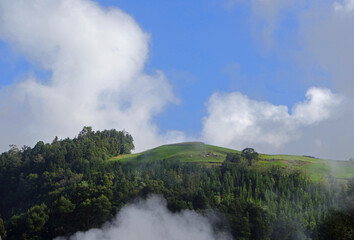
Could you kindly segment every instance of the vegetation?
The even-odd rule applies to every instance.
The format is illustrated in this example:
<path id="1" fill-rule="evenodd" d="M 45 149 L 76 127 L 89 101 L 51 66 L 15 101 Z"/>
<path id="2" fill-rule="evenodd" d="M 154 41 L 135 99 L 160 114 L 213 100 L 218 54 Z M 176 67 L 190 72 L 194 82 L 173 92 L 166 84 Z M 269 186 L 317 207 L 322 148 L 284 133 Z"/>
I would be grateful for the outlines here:
<path id="1" fill-rule="evenodd" d="M 199 165 L 207 167 L 216 166 L 221 166 L 228 153 L 237 153 L 242 155 L 242 152 L 230 149 L 209 145 L 199 142 L 189 142 L 187 143 L 172 144 L 161 146 L 141 153 L 133 154 L 124 154 L 111 158 L 109 161 L 134 162 L 138 165 L 147 162 L 156 161 L 164 159 L 170 161 L 178 160 L 184 163 L 195 163 Z M 334 178 L 339 181 L 343 181 L 346 183 L 349 179 L 353 178 L 354 168 L 354 162 L 346 161 L 337 161 L 314 158 L 315 157 L 288 155 L 276 155 L 258 154 L 258 161 L 254 163 L 259 169 L 275 167 L 281 167 L 282 169 L 292 171 L 299 170 L 305 173 L 309 176 L 311 180 L 318 182 L 328 181 L 330 178 Z M 254 149 L 248 148 L 243 150 L 249 149 L 254 151 Z"/>
<path id="2" fill-rule="evenodd" d="M 132 137 L 124 131 L 108 130 L 95 132 L 89 127 L 85 127 L 79 134 L 77 138 L 60 140 L 56 137 L 51 144 L 38 143 L 32 148 L 24 146 L 21 150 L 14 146 L 0 156 L 0 236 L 6 239 L 49 239 L 59 236 L 68 236 L 78 231 L 84 231 L 90 228 L 99 227 L 105 222 L 111 219 L 117 210 L 133 199 L 139 197 L 143 198 L 152 193 L 163 195 L 167 200 L 169 209 L 175 212 L 184 209 L 193 209 L 203 213 L 212 209 L 217 210 L 225 216 L 225 222 L 220 222 L 215 228 L 229 230 L 236 239 L 353 239 L 353 173 L 344 179 L 327 176 L 326 181 L 317 182 L 312 180 L 314 176 L 324 177 L 323 172 L 317 171 L 317 163 L 324 163 L 325 160 L 302 157 L 291 159 L 270 159 L 250 148 L 238 151 L 197 143 L 186 143 L 162 146 L 139 154 L 129 154 L 134 147 Z"/>

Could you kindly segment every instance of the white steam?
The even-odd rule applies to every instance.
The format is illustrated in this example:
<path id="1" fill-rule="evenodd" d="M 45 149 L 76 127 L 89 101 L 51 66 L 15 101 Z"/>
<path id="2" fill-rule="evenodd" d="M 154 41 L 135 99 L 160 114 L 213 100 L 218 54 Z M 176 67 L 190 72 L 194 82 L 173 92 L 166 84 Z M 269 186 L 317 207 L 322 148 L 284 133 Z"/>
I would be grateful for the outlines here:
<path id="1" fill-rule="evenodd" d="M 137 203 L 128 205 L 122 208 L 113 221 L 104 225 L 101 229 L 92 229 L 86 232 L 79 232 L 70 237 L 70 240 L 92 240 L 96 239 L 105 240 L 164 240 L 221 240 L 231 239 L 227 233 L 215 233 L 212 227 L 210 220 L 193 211 L 187 210 L 174 214 L 169 211 L 165 200 L 157 196 L 151 196 L 146 200 L 141 200 Z M 56 238 L 56 240 L 61 240 L 65 238 Z"/>
<path id="2" fill-rule="evenodd" d="M 149 37 L 140 27 L 131 16 L 116 8 L 102 8 L 97 4 L 89 0 L 63 0 L 59 1 L 25 0 L 1 0 L 0 5 L 0 37 L 20 52 L 31 62 L 50 73 L 49 79 L 39 79 L 35 76 L 31 76 L 9 87 L 0 89 L 0 132 L 4 137 L 0 138 L 0 150 L 5 151 L 11 142 L 18 145 L 31 144 L 40 139 L 50 142 L 55 136 L 64 137 L 76 135 L 85 126 L 89 125 L 97 129 L 124 128 L 134 136 L 137 151 L 171 141 L 181 140 L 185 137 L 179 132 L 168 133 L 164 136 L 160 134 L 157 126 L 153 124 L 152 118 L 163 110 L 166 104 L 176 101 L 171 88 L 163 73 L 158 71 L 152 75 L 144 74 L 144 66 L 148 57 Z"/>

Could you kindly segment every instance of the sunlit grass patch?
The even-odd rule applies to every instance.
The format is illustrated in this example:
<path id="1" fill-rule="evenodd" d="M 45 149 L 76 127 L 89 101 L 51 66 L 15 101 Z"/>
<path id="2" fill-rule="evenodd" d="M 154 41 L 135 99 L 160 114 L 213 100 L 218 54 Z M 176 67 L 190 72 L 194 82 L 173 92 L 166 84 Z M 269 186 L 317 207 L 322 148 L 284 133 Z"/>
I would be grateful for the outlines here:
<path id="1" fill-rule="evenodd" d="M 206 144 L 199 142 L 188 142 L 182 143 L 165 145 L 139 153 L 133 154 L 126 154 L 111 158 L 109 161 L 117 161 L 126 162 L 133 161 L 137 163 L 143 163 L 162 160 L 177 161 L 184 163 L 195 163 L 201 166 L 210 167 L 220 167 L 225 159 L 228 153 L 240 153 L 240 151 Z M 321 181 L 321 179 L 332 177 L 340 179 L 348 179 L 354 177 L 354 164 L 346 161 L 335 161 L 320 159 L 308 156 L 284 155 L 277 155 L 259 154 L 259 159 L 255 164 L 257 168 L 264 169 L 271 167 L 279 167 L 290 170 L 300 170 L 306 172 L 313 181 Z"/>

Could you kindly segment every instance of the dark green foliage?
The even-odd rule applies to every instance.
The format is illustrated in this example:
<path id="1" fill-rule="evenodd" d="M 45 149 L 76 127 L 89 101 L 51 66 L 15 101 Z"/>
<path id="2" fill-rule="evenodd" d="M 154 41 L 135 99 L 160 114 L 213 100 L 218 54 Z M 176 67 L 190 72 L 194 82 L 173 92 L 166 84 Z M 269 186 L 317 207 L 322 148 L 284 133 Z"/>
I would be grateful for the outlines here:
<path id="1" fill-rule="evenodd" d="M 14 239 L 14 240 L 18 239 L 22 239 L 24 235 L 28 230 L 26 229 L 26 225 L 23 213 L 22 215 L 14 215 L 8 220 L 6 225 L 7 235 L 8 238 L 6 239 Z"/>
<path id="2" fill-rule="evenodd" d="M 0 239 L 2 237 L 6 237 L 6 232 L 3 220 L 4 219 L 0 218 Z"/>
<path id="3" fill-rule="evenodd" d="M 271 239 L 278 240 L 302 240 L 307 238 L 304 234 L 304 230 L 300 223 L 290 219 L 288 219 L 284 217 L 279 217 L 273 224 L 272 234 L 271 235 Z"/>
<path id="4" fill-rule="evenodd" d="M 258 155 L 253 149 L 247 148 L 240 154 L 236 153 L 228 154 L 223 165 L 219 167 L 204 167 L 194 164 L 161 159 L 156 161 L 132 161 L 124 163 L 117 161 L 105 161 L 112 156 L 128 153 L 134 148 L 132 137 L 125 132 L 119 132 L 115 130 L 94 132 L 91 127 L 84 127 L 76 139 L 58 140 L 56 137 L 50 145 L 39 141 L 34 148 L 25 147 L 20 150 L 14 146 L 7 152 L 0 155 L 0 215 L 4 221 L 3 225 L 0 219 L 0 234 L 7 239 L 51 239 L 57 236 L 68 236 L 78 231 L 84 231 L 94 227 L 100 227 L 105 222 L 110 220 L 117 211 L 128 202 L 138 197 L 145 197 L 152 193 L 163 195 L 167 200 L 169 209 L 174 212 L 184 209 L 193 209 L 203 213 L 216 208 L 225 220 L 216 224 L 216 229 L 228 229 L 236 239 L 332 239 L 323 237 L 343 232 L 345 237 L 351 236 L 352 212 L 328 213 L 329 209 L 338 207 L 338 205 L 349 206 L 353 198 L 353 181 L 349 182 L 346 188 L 339 188 L 335 180 L 324 184 L 313 183 L 302 172 L 286 170 L 280 167 L 264 168 L 257 168 L 257 164 L 253 164 Z M 331 238 L 335 239 L 350 239 L 348 238 Z"/>
<path id="5" fill-rule="evenodd" d="M 228 166 L 230 164 L 236 164 L 240 167 L 245 167 L 249 165 L 249 161 L 240 154 L 238 153 L 228 153 L 225 160 L 223 164 L 224 167 Z"/>
<path id="6" fill-rule="evenodd" d="M 47 206 L 44 203 L 40 205 L 36 205 L 32 207 L 27 211 L 26 218 L 26 222 L 29 233 L 34 234 L 39 234 L 43 231 L 44 227 L 44 226 L 48 220 L 49 219 Z"/>
<path id="7" fill-rule="evenodd" d="M 5 221 L 9 239 L 31 238 L 35 236 L 48 236 L 67 233 L 68 229 L 74 231 L 79 228 L 74 224 L 69 227 L 60 227 L 60 224 L 67 224 L 68 219 L 73 219 L 74 213 L 84 205 L 86 199 L 81 202 L 73 202 L 76 189 L 83 185 L 85 179 L 90 181 L 90 185 L 99 188 L 92 194 L 93 188 L 87 187 L 88 198 L 93 204 L 87 207 L 95 209 L 94 213 L 99 216 L 92 224 L 99 225 L 104 221 L 111 217 L 111 201 L 113 194 L 112 189 L 106 189 L 105 184 L 111 183 L 109 188 L 113 188 L 112 175 L 97 174 L 106 168 L 104 161 L 110 157 L 125 153 L 130 153 L 134 148 L 132 136 L 123 131 L 109 130 L 93 132 L 91 127 L 84 127 L 77 138 L 60 140 L 56 137 L 50 145 L 40 141 L 32 148 L 25 146 L 20 150 L 12 144 L 9 151 L 0 155 L 0 213 Z"/>
<path id="8" fill-rule="evenodd" d="M 251 164 L 258 159 L 258 153 L 252 148 L 245 148 L 241 153 L 242 157 L 243 157 L 248 160 L 249 164 L 249 165 L 253 165 Z"/>
<path id="9" fill-rule="evenodd" d="M 319 227 L 319 238 L 320 240 L 325 239 L 340 240 L 350 240 L 354 239 L 354 209 L 349 209 L 351 210 L 341 210 L 331 211 L 324 221 L 323 222 Z"/>

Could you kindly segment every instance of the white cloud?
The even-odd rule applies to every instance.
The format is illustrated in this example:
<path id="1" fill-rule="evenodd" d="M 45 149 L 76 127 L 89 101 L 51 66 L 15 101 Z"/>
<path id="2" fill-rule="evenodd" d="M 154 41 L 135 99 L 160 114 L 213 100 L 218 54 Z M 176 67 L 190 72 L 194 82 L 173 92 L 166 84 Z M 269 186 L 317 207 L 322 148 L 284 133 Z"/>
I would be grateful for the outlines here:
<path id="1" fill-rule="evenodd" d="M 293 118 L 298 122 L 305 125 L 310 125 L 315 123 L 320 122 L 331 117 L 337 108 L 343 100 L 342 98 L 335 95 L 328 89 L 312 88 L 307 91 L 306 95 L 307 101 L 298 104 L 294 106 L 293 113 Z"/>
<path id="2" fill-rule="evenodd" d="M 304 62 L 307 66 L 318 66 L 331 75 L 331 80 L 336 91 L 343 93 L 350 97 L 354 98 L 354 43 L 354 14 L 353 7 L 354 1 L 344 1 L 333 4 L 325 4 L 315 7 L 310 8 L 299 15 L 299 21 L 300 29 L 299 36 L 303 44 L 304 50 L 299 60 Z"/>
<path id="3" fill-rule="evenodd" d="M 354 10 L 354 0 L 344 0 L 344 2 L 343 3 L 335 2 L 333 6 L 334 6 L 335 11 L 339 11 L 337 12 L 343 11 L 349 13 L 353 12 Z"/>
<path id="4" fill-rule="evenodd" d="M 93 239 L 108 240 L 114 239 L 123 240 L 182 240 L 190 239 L 197 240 L 222 240 L 231 239 L 227 233 L 220 233 L 216 234 L 213 230 L 212 223 L 208 218 L 204 217 L 193 211 L 187 210 L 174 214 L 167 209 L 165 200 L 157 196 L 151 196 L 146 200 L 141 200 L 137 203 L 124 206 L 116 217 L 111 223 L 107 223 L 102 229 L 92 229 L 86 232 L 79 232 L 70 237 L 71 240 L 89 240 Z M 63 238 L 56 238 L 59 240 Z"/>
<path id="5" fill-rule="evenodd" d="M 296 57 L 300 67 L 305 71 L 310 72 L 318 72 L 318 70 L 313 71 L 313 69 L 319 69 L 329 76 L 335 91 L 346 96 L 348 100 L 344 108 L 340 119 L 320 125 L 306 131 L 301 146 L 309 151 L 322 154 L 326 157 L 347 159 L 354 156 L 354 152 L 352 145 L 354 138 L 354 128 L 351 127 L 354 120 L 354 109 L 353 105 L 354 95 L 354 27 L 354 0 L 345 0 L 343 1 L 322 1 L 311 5 L 298 14 L 299 26 L 299 30 L 298 37 L 303 49 Z M 309 139 L 317 139 L 320 144 L 316 145 L 309 144 Z M 317 77 L 313 73 L 311 77 Z"/>
<path id="6" fill-rule="evenodd" d="M 304 124 L 295 131 L 289 130 L 287 135 L 289 140 L 287 144 L 283 144 L 279 151 L 285 153 L 306 154 L 336 159 L 347 159 L 354 156 L 354 152 L 351 145 L 354 140 L 354 129 L 351 125 L 354 121 L 354 109 L 353 105 L 354 95 L 354 27 L 354 0 L 297 1 L 287 0 L 283 1 L 273 0 L 250 0 L 253 26 L 250 28 L 255 32 L 256 42 L 262 47 L 273 47 L 267 49 L 275 52 L 280 59 L 291 59 L 302 77 L 299 81 L 303 84 L 322 86 L 330 86 L 337 93 L 344 96 L 346 100 L 342 103 L 340 109 L 336 109 L 339 117 L 335 120 L 319 121 L 314 125 L 308 125 Z M 306 120 L 310 123 L 330 113 L 326 112 L 314 112 L 302 110 L 303 115 L 307 111 L 307 116 L 302 117 L 293 109 L 293 117 Z M 286 22 L 284 16 L 292 16 L 293 25 L 289 26 Z M 291 36 L 283 34 L 285 29 L 287 34 L 291 31 Z M 265 150 L 272 152 L 271 147 Z M 326 101 L 321 101 L 324 105 Z"/>
<path id="7" fill-rule="evenodd" d="M 286 27 L 288 33 L 290 27 L 293 32 L 292 39 L 296 45 L 290 46 L 297 50 L 281 49 L 276 53 L 282 58 L 289 58 L 294 60 L 294 64 L 298 65 L 300 71 L 304 73 L 309 73 L 309 79 L 324 79 L 323 75 L 318 75 L 319 68 L 328 74 L 336 92 L 342 93 L 348 96 L 354 97 L 354 83 L 353 79 L 354 73 L 354 50 L 353 46 L 354 38 L 354 0 L 345 0 L 335 1 L 331 0 L 315 1 L 273 0 L 253 0 L 250 2 L 252 11 L 253 30 L 257 34 L 262 34 L 263 38 L 257 36 L 258 44 L 271 47 L 270 42 L 279 49 L 283 46 L 289 47 L 284 40 L 285 38 L 275 39 L 274 32 L 281 34 Z M 290 26 L 286 24 L 282 27 L 285 16 L 291 16 L 294 24 Z M 318 80 L 317 85 L 321 84 L 321 80 Z"/>
<path id="8" fill-rule="evenodd" d="M 116 8 L 102 8 L 90 0 L 43 1 L 37 0 L 1 0 L 0 5 L 0 36 L 39 68 L 48 70 L 51 74 L 48 80 L 40 79 L 32 75 L 11 86 L 0 89 L 0 133 L 5 137 L 0 138 L 0 151 L 7 150 L 10 143 L 31 145 L 39 140 L 50 141 L 55 136 L 64 137 L 76 135 L 84 125 L 90 125 L 97 129 L 114 128 L 119 129 L 124 128 L 133 135 L 138 151 L 164 143 L 186 140 L 182 132 L 172 131 L 162 134 L 154 123 L 153 118 L 162 111 L 167 104 L 177 102 L 171 87 L 162 71 L 151 75 L 144 73 L 144 66 L 148 58 L 149 37 L 129 15 Z M 354 140 L 354 130 L 351 126 L 354 119 L 354 109 L 351 101 L 339 105 L 340 98 L 328 90 L 312 88 L 307 94 L 307 101 L 295 105 L 290 115 L 286 106 L 277 106 L 270 103 L 254 101 L 239 93 L 225 94 L 215 93 L 210 99 L 208 105 L 209 114 L 203 121 L 203 138 L 210 143 L 237 148 L 248 146 L 259 147 L 269 152 L 273 149 L 289 153 L 304 153 L 336 158 L 345 158 L 353 156 L 351 144 Z M 262 34 L 266 47 L 274 43 L 273 33 L 278 30 L 283 16 L 291 10 L 298 19 L 298 38 L 303 51 L 297 52 L 295 57 L 287 55 L 281 57 L 293 57 L 301 70 L 311 72 L 319 66 L 332 78 L 334 91 L 354 100 L 354 27 L 353 0 L 337 1 L 314 1 L 301 8 L 303 1 L 254 0 L 249 3 L 242 0 L 232 0 L 223 2 L 231 7 L 241 3 L 251 5 L 257 34 Z M 239 69 L 236 65 L 225 69 L 226 73 L 237 77 Z M 331 122 L 336 110 L 341 113 L 341 118 Z M 239 105 L 228 107 L 227 102 Z M 322 78 L 312 75 L 308 78 Z"/>
<path id="9" fill-rule="evenodd" d="M 48 80 L 39 79 L 34 76 L 30 76 L 22 81 L 9 87 L 0 89 L 0 131 L 3 136 L 0 141 L 0 150 L 6 150 L 9 144 L 31 144 L 41 139 L 49 141 L 56 135 L 60 137 L 75 136 L 84 125 L 90 125 L 97 129 L 124 128 L 134 136 L 137 150 L 145 149 L 162 143 L 184 138 L 181 132 L 172 132 L 160 136 L 158 127 L 153 123 L 152 118 L 163 110 L 166 104 L 176 101 L 171 87 L 163 73 L 157 72 L 151 76 L 144 73 L 144 66 L 148 58 L 149 36 L 140 27 L 131 16 L 116 8 L 103 8 L 89 0 L 42 1 L 38 0 L 2 0 L 0 4 L 0 36 L 39 68 L 49 71 L 51 75 Z"/>
<path id="10" fill-rule="evenodd" d="M 302 130 L 306 127 L 315 125 L 321 122 L 335 117 L 345 100 L 343 97 L 333 94 L 329 89 L 315 88 L 310 88 L 306 94 L 307 101 L 296 104 L 293 108 L 290 115 L 287 107 L 282 105 L 274 105 L 268 102 L 262 102 L 253 100 L 242 94 L 237 92 L 229 93 L 214 93 L 209 100 L 207 104 L 208 112 L 208 116 L 203 119 L 203 139 L 209 143 L 215 144 L 237 149 L 242 149 L 246 147 L 253 147 L 262 152 L 268 152 L 278 150 L 285 145 L 300 139 Z"/>

